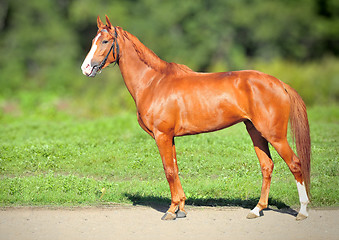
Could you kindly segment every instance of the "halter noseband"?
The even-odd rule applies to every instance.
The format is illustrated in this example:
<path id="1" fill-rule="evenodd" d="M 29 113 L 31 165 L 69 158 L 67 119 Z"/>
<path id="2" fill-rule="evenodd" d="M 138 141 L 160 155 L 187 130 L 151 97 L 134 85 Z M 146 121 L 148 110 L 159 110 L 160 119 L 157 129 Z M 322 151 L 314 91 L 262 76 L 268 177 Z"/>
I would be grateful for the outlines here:
<path id="1" fill-rule="evenodd" d="M 98 69 L 101 70 L 106 63 L 108 57 L 112 50 L 113 48 L 113 57 L 115 57 L 114 66 L 117 64 L 119 64 L 119 45 L 117 41 L 117 32 L 116 27 L 114 27 L 115 33 L 115 35 L 113 39 L 113 42 L 109 50 L 109 51 L 99 66 Z"/>

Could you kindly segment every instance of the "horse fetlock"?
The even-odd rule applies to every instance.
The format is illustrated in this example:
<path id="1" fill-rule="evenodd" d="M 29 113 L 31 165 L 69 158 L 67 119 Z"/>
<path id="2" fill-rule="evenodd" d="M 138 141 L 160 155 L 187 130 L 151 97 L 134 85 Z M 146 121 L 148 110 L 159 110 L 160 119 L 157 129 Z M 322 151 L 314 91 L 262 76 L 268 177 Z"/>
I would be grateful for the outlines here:
<path id="1" fill-rule="evenodd" d="M 179 205 L 179 209 L 183 210 L 185 205 L 185 199 L 181 199 Z"/>
<path id="2" fill-rule="evenodd" d="M 265 203 L 259 202 L 256 207 L 260 208 L 259 209 L 259 211 L 260 211 L 267 208 L 268 207 L 268 203 Z"/>
<path id="3" fill-rule="evenodd" d="M 171 206 L 170 207 L 167 212 L 171 212 L 174 213 L 179 210 L 179 201 L 177 202 L 172 200 Z"/>

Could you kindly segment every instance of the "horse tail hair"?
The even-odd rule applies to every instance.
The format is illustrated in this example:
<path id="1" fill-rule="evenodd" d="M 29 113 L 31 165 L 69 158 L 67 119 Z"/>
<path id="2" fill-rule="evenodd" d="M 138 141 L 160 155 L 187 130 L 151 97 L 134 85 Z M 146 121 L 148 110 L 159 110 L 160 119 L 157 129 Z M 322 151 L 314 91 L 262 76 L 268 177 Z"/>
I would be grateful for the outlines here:
<path id="1" fill-rule="evenodd" d="M 286 84 L 284 84 L 286 90 L 289 96 L 290 100 L 290 114 L 289 118 L 290 122 L 291 134 L 293 141 L 296 145 L 297 154 L 300 160 L 302 177 L 304 182 L 307 194 L 310 200 L 310 171 L 311 165 L 310 167 L 311 157 L 311 142 L 309 124 L 307 115 L 306 106 L 300 95 L 291 87 Z"/>

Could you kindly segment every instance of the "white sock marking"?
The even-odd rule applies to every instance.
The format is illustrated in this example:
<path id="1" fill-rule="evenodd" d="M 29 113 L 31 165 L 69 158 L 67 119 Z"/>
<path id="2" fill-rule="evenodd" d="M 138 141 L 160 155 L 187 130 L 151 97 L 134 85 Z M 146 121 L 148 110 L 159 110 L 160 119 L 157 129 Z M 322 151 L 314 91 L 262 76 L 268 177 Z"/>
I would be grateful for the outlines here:
<path id="1" fill-rule="evenodd" d="M 255 215 L 259 217 L 260 215 L 259 211 L 260 213 L 260 209 L 256 206 L 255 208 L 250 211 L 255 214 Z"/>
<path id="2" fill-rule="evenodd" d="M 299 212 L 304 215 L 307 216 L 308 216 L 307 209 L 307 205 L 309 202 L 308 195 L 307 197 L 306 189 L 303 181 L 301 185 L 300 183 L 296 181 L 299 197 L 300 203 L 301 205 L 300 210 Z"/>

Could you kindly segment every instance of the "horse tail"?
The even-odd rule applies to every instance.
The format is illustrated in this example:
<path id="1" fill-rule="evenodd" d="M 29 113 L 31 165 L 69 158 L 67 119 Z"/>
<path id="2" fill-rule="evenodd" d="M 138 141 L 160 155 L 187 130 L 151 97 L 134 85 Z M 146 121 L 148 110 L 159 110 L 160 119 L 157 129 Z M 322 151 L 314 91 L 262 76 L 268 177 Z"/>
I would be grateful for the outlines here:
<path id="1" fill-rule="evenodd" d="M 297 154 L 299 158 L 301 165 L 301 171 L 307 194 L 310 199 L 310 172 L 311 150 L 311 144 L 309 124 L 307 115 L 306 106 L 300 95 L 291 87 L 286 84 L 283 84 L 289 96 L 290 100 L 290 115 L 289 117 L 291 129 L 291 133 L 292 138 L 296 145 Z"/>

